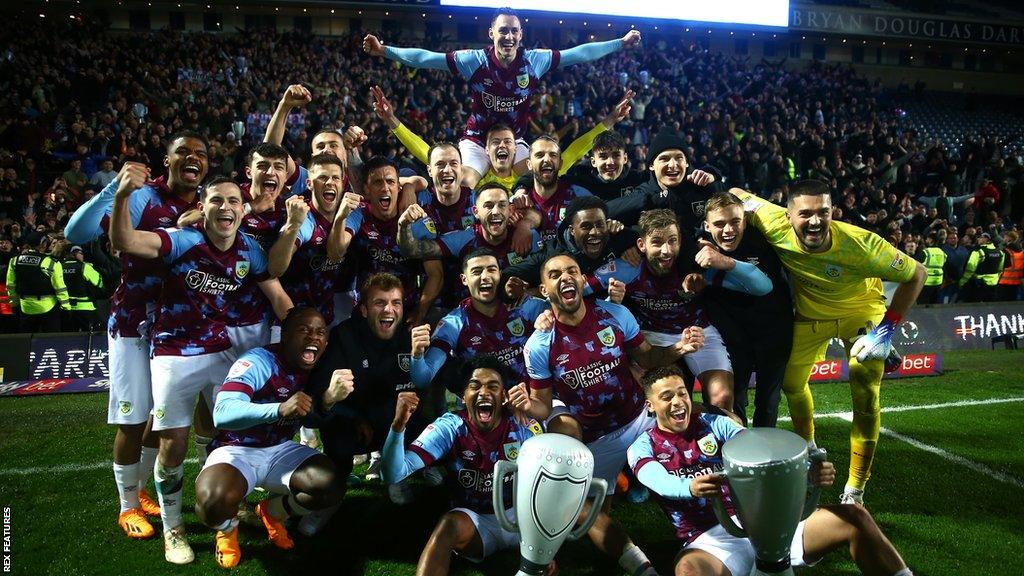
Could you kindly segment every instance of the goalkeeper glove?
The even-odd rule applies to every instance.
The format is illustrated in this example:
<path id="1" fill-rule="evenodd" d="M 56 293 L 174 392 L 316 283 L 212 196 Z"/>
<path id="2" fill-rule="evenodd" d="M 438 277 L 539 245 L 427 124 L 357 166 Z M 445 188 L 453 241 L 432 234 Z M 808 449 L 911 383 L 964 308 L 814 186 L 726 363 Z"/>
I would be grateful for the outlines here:
<path id="1" fill-rule="evenodd" d="M 882 322 L 869 333 L 857 339 L 853 344 L 849 354 L 860 362 L 875 359 L 884 361 L 890 355 L 891 341 L 896 325 L 900 322 L 901 316 L 887 310 Z"/>

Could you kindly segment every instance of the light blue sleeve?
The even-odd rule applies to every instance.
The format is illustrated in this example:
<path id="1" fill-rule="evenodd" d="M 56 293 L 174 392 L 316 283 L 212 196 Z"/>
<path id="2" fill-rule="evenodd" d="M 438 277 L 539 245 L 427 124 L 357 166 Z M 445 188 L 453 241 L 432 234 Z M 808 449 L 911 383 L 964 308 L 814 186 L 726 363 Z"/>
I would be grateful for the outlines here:
<path id="1" fill-rule="evenodd" d="M 692 498 L 690 490 L 690 479 L 671 475 L 663 465 L 658 462 L 654 456 L 649 434 L 644 433 L 631 445 L 627 452 L 627 460 L 636 477 L 644 485 L 662 497 L 673 499 L 687 499 Z"/>
<path id="2" fill-rule="evenodd" d="M 428 426 L 412 444 L 412 451 L 422 452 L 427 456 L 429 461 L 424 460 L 423 454 L 420 455 L 420 459 L 425 465 L 429 465 L 441 459 L 450 452 L 461 429 L 464 425 L 463 420 L 457 415 L 451 412 L 440 415 L 432 424 Z"/>
<path id="3" fill-rule="evenodd" d="M 250 260 L 250 264 L 251 268 L 250 273 L 257 274 L 264 274 L 267 270 L 268 261 L 266 252 L 252 236 L 242 233 L 241 236 L 247 244 Z"/>
<path id="4" fill-rule="evenodd" d="M 635 318 L 629 310 L 623 305 L 608 301 L 603 300 L 599 300 L 594 303 L 606 309 L 613 316 L 627 341 L 633 340 L 640 332 L 640 328 Z"/>
<path id="5" fill-rule="evenodd" d="M 203 234 L 197 230 L 190 228 L 183 229 L 175 228 L 169 228 L 164 230 L 170 240 L 171 248 L 167 255 L 162 259 L 169 264 L 175 261 L 191 248 L 203 240 Z"/>
<path id="6" fill-rule="evenodd" d="M 474 239 L 475 235 L 475 231 L 471 228 L 457 230 L 445 233 L 440 236 L 438 241 L 449 255 L 456 255 L 460 254 L 464 247 Z"/>
<path id="7" fill-rule="evenodd" d="M 746 429 L 735 422 L 729 417 L 716 414 L 707 414 L 713 433 L 724 443 Z"/>
<path id="8" fill-rule="evenodd" d="M 535 297 L 528 297 L 521 305 L 522 310 L 521 314 L 524 320 L 525 321 L 534 322 L 538 316 L 546 310 L 550 309 L 550 305 L 548 301 Z"/>
<path id="9" fill-rule="evenodd" d="M 223 388 L 217 395 L 213 412 L 215 426 L 229 430 L 242 430 L 256 425 L 278 421 L 279 403 L 258 404 L 251 401 L 251 396 L 263 387 L 272 375 L 272 365 L 265 356 L 266 352 L 261 348 L 256 348 L 242 355 L 231 367 L 225 379 Z"/>
<path id="10" fill-rule="evenodd" d="M 421 68 L 441 70 L 448 70 L 447 58 L 445 53 L 431 51 L 415 48 L 398 48 L 390 46 L 385 46 L 384 51 L 384 56 L 389 59 L 393 60 L 414 68 Z"/>
<path id="11" fill-rule="evenodd" d="M 535 76 L 539 78 L 543 76 L 550 70 L 553 59 L 553 52 L 549 49 L 533 49 L 531 50 L 526 50 L 524 54 L 524 59 L 531 64 L 535 74 Z"/>
<path id="12" fill-rule="evenodd" d="M 554 334 L 554 330 L 546 332 L 536 330 L 531 335 L 524 348 L 525 363 L 529 377 L 534 380 L 547 380 L 553 378 L 549 362 L 551 341 Z"/>
<path id="13" fill-rule="evenodd" d="M 595 60 L 622 49 L 622 39 L 617 39 L 602 42 L 592 42 L 576 46 L 572 48 L 560 51 L 560 60 L 559 67 L 563 68 L 569 66 L 576 64 Z"/>
<path id="14" fill-rule="evenodd" d="M 315 227 L 315 219 L 312 212 L 308 212 L 306 217 L 296 237 L 296 245 L 301 246 L 310 241 Z"/>
<path id="15" fill-rule="evenodd" d="M 592 192 L 588 189 L 584 187 L 577 185 L 572 185 L 571 189 L 573 193 L 576 197 L 587 196 L 593 196 Z"/>
<path id="16" fill-rule="evenodd" d="M 280 403 L 254 403 L 244 392 L 220 391 L 217 396 L 213 413 L 214 423 L 217 428 L 228 430 L 244 430 L 262 424 L 275 422 L 280 419 L 279 410 Z"/>
<path id="17" fill-rule="evenodd" d="M 298 195 L 304 195 L 309 190 L 308 185 L 308 170 L 304 167 L 300 165 L 298 168 L 298 175 L 296 180 L 289 189 L 289 193 L 284 196 L 287 197 Z"/>
<path id="18" fill-rule="evenodd" d="M 594 273 L 594 277 L 607 289 L 610 279 L 614 278 L 628 284 L 637 278 L 640 273 L 640 268 L 631 265 L 623 259 L 619 258 L 608 263 L 597 269 Z"/>
<path id="19" fill-rule="evenodd" d="M 433 240 L 437 239 L 437 232 L 436 223 L 429 217 L 424 217 L 412 223 L 410 226 L 413 236 L 417 240 Z"/>
<path id="20" fill-rule="evenodd" d="M 77 209 L 71 216 L 65 228 L 64 233 L 67 240 L 76 244 L 82 244 L 96 239 L 103 233 L 102 224 L 103 217 L 110 213 L 118 185 L 118 181 L 116 178 L 92 198 Z"/>
<path id="21" fill-rule="evenodd" d="M 363 208 L 357 208 L 348 215 L 344 223 L 345 229 L 347 231 L 355 237 L 360 229 L 362 225 L 364 217 Z"/>
<path id="22" fill-rule="evenodd" d="M 770 278 L 753 263 L 736 260 L 736 265 L 732 270 L 726 271 L 711 269 L 705 270 L 705 278 L 711 284 L 720 284 L 725 288 L 758 296 L 766 295 L 772 290 L 773 284 Z"/>
<path id="23" fill-rule="evenodd" d="M 478 69 L 485 64 L 487 59 L 484 51 L 477 49 L 475 50 L 459 50 L 451 53 L 451 59 L 458 74 L 468 81 Z"/>
<path id="24" fill-rule="evenodd" d="M 390 429 L 382 451 L 382 479 L 387 485 L 399 482 L 424 466 L 422 459 L 413 451 L 404 451 L 404 431 L 397 433 Z"/>
<path id="25" fill-rule="evenodd" d="M 413 357 L 411 361 L 411 382 L 419 389 L 427 389 L 434 377 L 444 364 L 448 357 L 446 353 L 438 348 L 432 346 L 428 348 L 423 357 L 419 358 Z"/>

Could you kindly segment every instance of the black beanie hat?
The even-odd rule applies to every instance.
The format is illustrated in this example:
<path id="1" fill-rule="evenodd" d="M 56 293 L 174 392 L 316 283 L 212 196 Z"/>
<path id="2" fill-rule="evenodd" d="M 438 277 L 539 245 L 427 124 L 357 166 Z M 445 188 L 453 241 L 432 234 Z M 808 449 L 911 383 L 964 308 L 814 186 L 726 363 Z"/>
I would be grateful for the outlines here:
<path id="1" fill-rule="evenodd" d="M 681 135 L 673 129 L 663 129 L 653 139 L 648 149 L 647 164 L 651 164 L 658 155 L 666 150 L 677 149 L 681 151 L 685 150 L 685 143 Z"/>

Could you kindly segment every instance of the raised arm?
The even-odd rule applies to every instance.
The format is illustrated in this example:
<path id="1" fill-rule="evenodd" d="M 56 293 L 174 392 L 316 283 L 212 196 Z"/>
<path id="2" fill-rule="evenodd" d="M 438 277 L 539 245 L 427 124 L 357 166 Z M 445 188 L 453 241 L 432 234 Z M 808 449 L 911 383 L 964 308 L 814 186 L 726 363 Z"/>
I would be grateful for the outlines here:
<path id="1" fill-rule="evenodd" d="M 339 263 L 347 252 L 353 238 L 353 233 L 346 229 L 346 220 L 358 207 L 363 198 L 359 194 L 346 193 L 343 197 L 337 212 L 327 244 L 327 254 L 329 259 Z"/>
<path id="2" fill-rule="evenodd" d="M 101 223 L 107 209 L 113 202 L 119 185 L 119 181 L 123 180 L 128 172 L 142 172 L 143 183 L 149 175 L 149 169 L 144 164 L 135 162 L 126 162 L 121 168 L 117 177 L 92 198 L 77 209 L 71 216 L 64 230 L 66 239 L 71 243 L 82 244 L 94 240 L 102 234 Z"/>
<path id="3" fill-rule="evenodd" d="M 382 478 L 387 483 L 397 483 L 426 465 L 417 453 L 411 451 L 406 452 L 404 448 L 404 434 L 406 426 L 413 413 L 418 407 L 419 399 L 415 392 L 401 392 L 398 396 L 394 418 L 382 451 Z"/>
<path id="4" fill-rule="evenodd" d="M 114 248 L 123 252 L 144 258 L 154 259 L 160 256 L 162 241 L 159 235 L 153 232 L 136 230 L 132 224 L 129 206 L 131 194 L 145 183 L 145 173 L 140 170 L 131 170 L 126 173 L 119 183 L 114 201 L 109 230 L 111 243 Z"/>
<path id="5" fill-rule="evenodd" d="M 622 38 L 608 41 L 587 43 L 565 50 L 561 51 L 559 67 L 565 67 L 598 59 L 624 48 L 629 48 L 639 45 L 641 38 L 640 31 L 632 30 Z"/>
<path id="6" fill-rule="evenodd" d="M 419 160 L 426 165 L 428 161 L 429 144 L 399 121 L 395 114 L 393 106 L 384 94 L 380 86 L 373 86 L 370 93 L 373 98 L 373 109 L 379 119 L 384 122 L 406 148 Z"/>
<path id="7" fill-rule="evenodd" d="M 376 36 L 369 34 L 364 37 L 363 46 L 364 51 L 374 56 L 382 56 L 414 68 L 422 68 L 442 70 L 448 70 L 446 54 L 415 48 L 398 48 L 384 45 Z"/>
<path id="8" fill-rule="evenodd" d="M 311 101 L 312 97 L 310 91 L 301 85 L 295 84 L 287 88 L 270 120 L 263 141 L 269 143 L 281 145 L 286 131 L 288 116 L 293 108 L 302 106 Z M 290 178 L 298 168 L 295 162 L 290 156 L 287 161 L 287 172 Z"/>
<path id="9" fill-rule="evenodd" d="M 301 196 L 293 196 L 286 201 L 287 217 L 286 223 L 282 228 L 279 236 L 270 250 L 268 256 L 268 274 L 273 278 L 277 278 L 284 274 L 290 265 L 292 257 L 297 249 L 296 242 L 300 231 L 307 221 L 309 207 Z"/>
<path id="10" fill-rule="evenodd" d="M 428 216 L 418 204 L 412 204 L 401 215 L 398 222 L 399 228 L 398 240 L 401 253 L 407 258 L 419 259 L 430 258 L 441 258 L 442 254 L 438 241 L 431 239 L 416 240 L 412 230 L 412 224 L 417 221 Z"/>

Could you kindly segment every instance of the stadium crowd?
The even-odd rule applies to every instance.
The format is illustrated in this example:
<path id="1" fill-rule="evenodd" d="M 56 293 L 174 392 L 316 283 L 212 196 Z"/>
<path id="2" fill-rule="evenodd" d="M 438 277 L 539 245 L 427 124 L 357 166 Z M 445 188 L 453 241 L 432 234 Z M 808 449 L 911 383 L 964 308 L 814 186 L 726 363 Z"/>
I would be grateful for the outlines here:
<path id="1" fill-rule="evenodd" d="M 468 83 L 443 71 L 410 69 L 360 51 L 361 33 L 332 38 L 259 30 L 227 34 L 169 32 L 96 35 L 100 20 L 23 20 L 8 35 L 0 110 L 0 189 L 0 265 L 28 247 L 36 248 L 43 236 L 58 237 L 71 212 L 112 180 L 125 160 L 143 161 L 159 177 L 168 136 L 185 128 L 209 138 L 209 174 L 244 180 L 244 160 L 252 144 L 262 139 L 278 98 L 289 84 L 299 82 L 311 88 L 314 103 L 290 116 L 284 145 L 298 158 L 308 162 L 310 137 L 324 127 L 361 126 L 373 150 L 395 159 L 401 167 L 426 176 L 425 171 L 371 112 L 369 86 L 380 85 L 410 128 L 428 141 L 454 141 L 467 115 Z M 1024 214 L 1019 147 L 986 135 L 967 134 L 958 154 L 909 130 L 894 111 L 900 102 L 894 91 L 855 73 L 851 67 L 817 62 L 796 66 L 710 52 L 685 39 L 660 40 L 655 48 L 551 72 L 536 90 L 531 132 L 557 134 L 563 147 L 605 115 L 626 87 L 636 90 L 631 115 L 615 127 L 626 139 L 631 166 L 644 171 L 647 149 L 657 127 L 670 126 L 684 135 L 691 164 L 715 171 L 726 185 L 746 188 L 780 204 L 790 183 L 802 177 L 821 178 L 831 185 L 836 219 L 866 227 L 923 261 L 927 247 L 941 247 L 946 255 L 941 302 L 955 302 L 971 253 L 989 244 L 1006 252 L 1006 268 L 1012 268 Z M 99 270 L 108 292 L 117 284 L 116 266 L 103 248 L 83 247 L 86 259 Z M 71 259 L 69 243 L 53 242 L 56 259 Z M 444 38 L 428 38 L 426 48 L 456 48 Z M 1000 300 L 1020 297 L 1008 283 L 999 293 Z M 5 307 L 5 332 L 18 330 Z M 66 41 L 55 47 L 50 40 L 58 35 Z M 163 46 L 156 55 L 142 47 Z"/>
<path id="2" fill-rule="evenodd" d="M 1020 298 L 1021 166 L 1004 141 L 969 137 L 956 157 L 904 127 L 891 92 L 846 67 L 815 62 L 803 67 L 713 53 L 685 40 L 657 40 L 640 50 L 640 32 L 552 51 L 520 48 L 521 24 L 514 13 L 498 10 L 489 30 L 493 46 L 434 54 L 361 32 L 335 39 L 252 30 L 233 34 L 96 34 L 96 22 L 25 22 L 3 61 L 3 219 L 9 302 L 22 305 L 21 329 L 52 330 L 55 305 L 66 310 L 65 329 L 93 329 L 103 323 L 92 302 L 117 287 L 109 327 L 111 390 L 108 421 L 118 426 L 113 465 L 121 506 L 119 525 L 130 538 L 154 536 L 146 514 L 162 517 L 166 560 L 183 565 L 194 559 L 182 523 L 183 464 L 191 426 L 205 466 L 196 481 L 196 515 L 216 532 L 216 558 L 223 567 L 238 565 L 239 504 L 257 485 L 272 492 L 254 511 L 277 547 L 292 548 L 285 519 L 300 516 L 299 531 L 314 535 L 337 508 L 355 458 L 367 452 L 396 504 L 410 501 L 406 477 L 421 470 L 428 483 L 444 478 L 435 463 L 453 458 L 457 506 L 440 520 L 419 562 L 424 572 L 445 573 L 452 551 L 476 559 L 519 542 L 486 517 L 493 460 L 545 428 L 585 440 L 611 489 L 628 458 L 634 481 L 653 490 L 687 549 L 676 569 L 700 574 L 720 560 L 706 498 L 720 494 L 720 448 L 746 422 L 747 382 L 758 372 L 753 425 L 774 426 L 783 391 L 797 432 L 814 446 L 813 403 L 806 378 L 833 336 L 848 341 L 853 405 L 850 472 L 840 506 L 815 513 L 795 564 L 846 543 L 866 573 L 912 574 L 862 505 L 878 434 L 880 378 L 900 362 L 889 339 L 912 304 Z M 596 547 L 632 574 L 656 574 L 650 562 L 604 507 L 589 534 Z M 320 430 L 324 453 L 292 441 L 300 421 Z M 45 270 L 54 295 L 44 302 L 41 276 L 18 278 L 24 270 Z M 688 397 L 697 376 L 708 408 L 695 408 Z M 466 409 L 447 414 L 444 387 L 462 399 Z M 834 467 L 820 465 L 814 481 L 831 485 Z M 593 149 L 592 170 L 580 160 L 579 143 Z M 899 285 L 887 307 L 880 279 Z M 144 494 L 151 472 L 160 504 Z M 791 301 L 783 266 L 798 286 Z M 430 49 L 456 48 L 434 37 Z"/>

